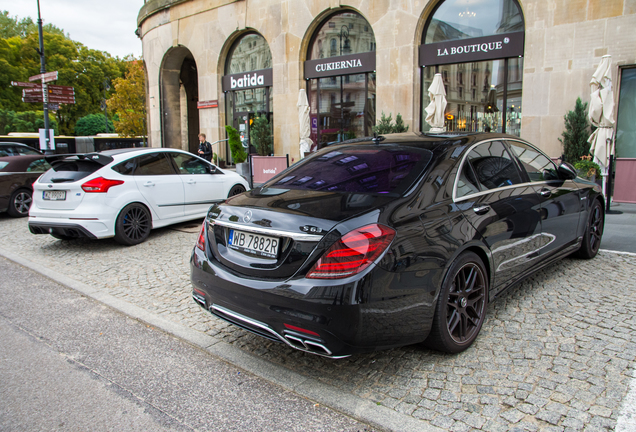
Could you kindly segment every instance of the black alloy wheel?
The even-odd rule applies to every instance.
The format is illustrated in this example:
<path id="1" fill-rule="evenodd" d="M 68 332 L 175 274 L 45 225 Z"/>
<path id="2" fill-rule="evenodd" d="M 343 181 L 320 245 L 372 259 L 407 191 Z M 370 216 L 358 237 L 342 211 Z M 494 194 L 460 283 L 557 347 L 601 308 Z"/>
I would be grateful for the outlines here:
<path id="1" fill-rule="evenodd" d="M 487 305 L 488 281 L 483 262 L 474 252 L 465 252 L 456 259 L 451 266 L 441 289 L 431 332 L 425 343 L 429 347 L 441 351 L 453 353 L 458 353 L 468 348 L 476 338 L 485 320 Z"/>
<path id="2" fill-rule="evenodd" d="M 594 200 L 590 212 L 583 240 L 580 248 L 577 253 L 580 258 L 589 259 L 594 258 L 597 254 L 599 250 L 602 238 L 604 226 L 604 214 L 602 205 L 599 200 Z"/>
<path id="3" fill-rule="evenodd" d="M 115 234 L 115 241 L 123 245 L 129 246 L 141 243 L 147 239 L 152 228 L 152 222 L 150 214 L 148 210 L 144 205 L 133 203 L 125 207 L 120 213 L 116 221 Z"/>
<path id="4" fill-rule="evenodd" d="M 246 191 L 246 189 L 241 185 L 234 185 L 228 194 L 228 198 L 232 197 L 233 196 L 238 195 Z"/>
<path id="5" fill-rule="evenodd" d="M 29 190 L 23 189 L 19 189 L 13 193 L 10 199 L 9 206 L 7 210 L 8 214 L 13 217 L 24 217 L 28 216 L 29 211 L 32 201 L 32 194 Z"/>

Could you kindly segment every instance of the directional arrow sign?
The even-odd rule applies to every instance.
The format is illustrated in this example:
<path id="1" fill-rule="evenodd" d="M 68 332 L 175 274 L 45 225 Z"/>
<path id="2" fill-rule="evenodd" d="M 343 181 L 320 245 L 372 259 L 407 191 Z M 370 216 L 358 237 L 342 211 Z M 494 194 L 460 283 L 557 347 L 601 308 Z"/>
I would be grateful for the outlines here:
<path id="1" fill-rule="evenodd" d="M 39 94 L 42 95 L 42 89 L 41 87 L 39 88 L 26 88 L 22 90 L 24 96 L 25 95 L 35 95 Z"/>
<path id="2" fill-rule="evenodd" d="M 39 98 L 34 96 L 30 96 L 26 97 L 23 97 L 22 100 L 23 102 L 28 103 L 43 103 L 43 98 L 40 96 Z"/>
<path id="3" fill-rule="evenodd" d="M 48 85 L 48 89 L 53 90 L 60 90 L 73 91 L 74 93 L 74 87 L 70 86 L 54 85 Z"/>
<path id="4" fill-rule="evenodd" d="M 69 90 L 63 89 L 53 88 L 53 86 L 49 86 L 48 89 L 48 94 L 51 95 L 69 95 L 71 96 L 75 94 L 73 88 Z"/>
<path id="5" fill-rule="evenodd" d="M 74 104 L 75 100 L 73 96 L 65 96 L 49 95 L 48 100 L 48 102 L 53 103 L 61 103 Z"/>
<path id="6" fill-rule="evenodd" d="M 41 84 L 37 83 L 29 83 L 12 81 L 11 84 L 12 86 L 23 87 L 30 87 L 34 88 L 37 87 L 41 88 Z"/>
<path id="7" fill-rule="evenodd" d="M 46 82 L 53 81 L 58 79 L 58 71 L 53 71 L 55 72 L 51 72 L 39 74 L 31 77 L 29 77 L 29 81 L 31 81 L 42 80 L 42 82 Z"/>

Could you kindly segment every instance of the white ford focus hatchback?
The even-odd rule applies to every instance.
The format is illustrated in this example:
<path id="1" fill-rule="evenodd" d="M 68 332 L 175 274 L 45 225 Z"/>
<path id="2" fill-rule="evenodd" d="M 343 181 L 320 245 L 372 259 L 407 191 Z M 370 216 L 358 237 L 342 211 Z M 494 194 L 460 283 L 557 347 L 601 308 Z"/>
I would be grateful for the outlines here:
<path id="1" fill-rule="evenodd" d="M 143 242 L 153 228 L 204 217 L 211 204 L 221 202 L 229 197 L 246 191 L 250 186 L 244 178 L 232 171 L 223 170 L 201 158 L 182 150 L 159 148 L 109 150 L 95 153 L 47 156 L 52 168 L 41 176 L 33 185 L 33 203 L 29 212 L 29 229 L 34 234 L 49 234 L 58 239 L 85 237 L 97 239 L 112 237 L 121 244 L 132 245 Z"/>

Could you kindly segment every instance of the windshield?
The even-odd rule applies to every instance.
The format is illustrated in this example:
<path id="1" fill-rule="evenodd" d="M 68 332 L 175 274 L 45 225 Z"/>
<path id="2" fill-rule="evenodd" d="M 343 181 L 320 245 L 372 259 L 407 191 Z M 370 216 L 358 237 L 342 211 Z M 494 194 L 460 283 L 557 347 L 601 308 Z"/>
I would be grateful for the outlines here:
<path id="1" fill-rule="evenodd" d="M 293 166 L 270 181 L 262 188 L 292 189 L 337 192 L 401 195 L 425 169 L 432 158 L 432 154 L 429 150 L 406 146 L 384 144 L 382 145 L 345 145 L 323 150 L 307 160 Z"/>

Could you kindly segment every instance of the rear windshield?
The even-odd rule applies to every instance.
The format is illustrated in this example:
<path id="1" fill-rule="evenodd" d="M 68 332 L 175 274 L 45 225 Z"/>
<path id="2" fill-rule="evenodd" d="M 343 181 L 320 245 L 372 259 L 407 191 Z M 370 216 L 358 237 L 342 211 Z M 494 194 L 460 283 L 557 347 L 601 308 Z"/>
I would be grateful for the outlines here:
<path id="1" fill-rule="evenodd" d="M 339 192 L 383 194 L 394 194 L 398 196 L 404 193 L 426 168 L 433 156 L 429 150 L 412 147 L 385 144 L 383 145 L 370 145 L 340 146 L 330 151 L 324 150 L 307 160 L 292 167 L 270 181 L 265 187 L 284 189 L 292 189 Z"/>
<path id="2" fill-rule="evenodd" d="M 53 162 L 53 167 L 40 178 L 40 183 L 57 183 L 74 182 L 83 178 L 93 173 L 103 166 L 99 164 L 88 160 L 65 160 Z"/>

